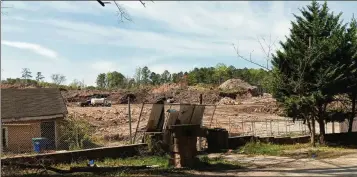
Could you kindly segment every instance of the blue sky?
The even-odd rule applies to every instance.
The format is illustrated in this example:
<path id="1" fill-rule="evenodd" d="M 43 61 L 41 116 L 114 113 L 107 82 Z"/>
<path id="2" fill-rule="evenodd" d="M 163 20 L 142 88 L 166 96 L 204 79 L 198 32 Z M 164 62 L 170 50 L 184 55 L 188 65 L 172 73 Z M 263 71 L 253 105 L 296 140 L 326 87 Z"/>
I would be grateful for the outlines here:
<path id="1" fill-rule="evenodd" d="M 213 66 L 220 62 L 240 68 L 247 67 L 257 67 L 247 62 L 238 58 L 231 43 L 238 45 L 240 54 L 247 57 L 253 49 L 252 57 L 255 62 L 265 63 L 264 54 L 256 37 L 262 37 L 268 41 L 271 35 L 272 40 L 283 40 L 285 35 L 289 34 L 290 22 L 293 18 L 293 13 L 298 13 L 298 9 L 310 3 L 304 1 L 288 2 L 280 1 L 260 2 L 228 1 L 224 2 L 212 1 L 181 2 L 167 1 L 146 2 L 146 8 L 143 7 L 139 1 L 118 1 L 130 15 L 133 21 L 118 22 L 116 6 L 112 3 L 103 7 L 95 1 L 82 1 L 72 2 L 66 1 L 40 2 L 12 2 L 7 1 L 3 5 L 14 7 L 5 9 L 7 15 L 2 15 L 1 24 L 1 78 L 20 77 L 22 68 L 29 68 L 33 73 L 42 72 L 46 81 L 50 81 L 50 74 L 60 73 L 67 77 L 67 84 L 75 79 L 84 80 L 86 85 L 95 85 L 96 76 L 100 73 L 116 70 L 131 78 L 134 74 L 135 68 L 146 66 L 152 71 L 161 73 L 166 69 L 173 72 L 189 70 L 202 66 Z M 357 6 L 356 2 L 342 2 L 334 1 L 328 3 L 331 10 L 338 12 L 342 11 L 344 21 L 349 21 Z"/>

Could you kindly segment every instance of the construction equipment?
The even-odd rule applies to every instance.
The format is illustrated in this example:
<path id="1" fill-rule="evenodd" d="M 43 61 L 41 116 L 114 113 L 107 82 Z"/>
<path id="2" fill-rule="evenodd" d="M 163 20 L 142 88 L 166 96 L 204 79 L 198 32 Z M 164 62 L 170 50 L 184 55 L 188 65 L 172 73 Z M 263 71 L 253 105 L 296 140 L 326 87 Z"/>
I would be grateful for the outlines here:
<path id="1" fill-rule="evenodd" d="M 82 107 L 91 106 L 102 106 L 109 107 L 111 106 L 111 102 L 109 101 L 105 98 L 92 98 L 88 100 L 86 100 L 85 102 L 81 102 L 78 104 Z"/>

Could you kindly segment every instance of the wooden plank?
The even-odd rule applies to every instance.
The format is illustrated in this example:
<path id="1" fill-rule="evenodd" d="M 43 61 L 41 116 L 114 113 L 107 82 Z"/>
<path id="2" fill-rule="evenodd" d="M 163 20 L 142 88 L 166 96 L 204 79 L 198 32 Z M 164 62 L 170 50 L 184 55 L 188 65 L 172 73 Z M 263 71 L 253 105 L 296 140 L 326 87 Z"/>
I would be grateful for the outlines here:
<path id="1" fill-rule="evenodd" d="M 201 124 L 202 121 L 205 108 L 205 106 L 201 105 L 196 105 L 193 113 L 192 116 L 190 123 L 191 124 Z"/>
<path id="2" fill-rule="evenodd" d="M 179 116 L 179 112 L 174 112 L 170 113 L 170 114 L 165 128 L 167 129 L 171 128 L 169 127 L 176 124 L 176 120 L 177 120 Z"/>
<path id="3" fill-rule="evenodd" d="M 167 146 L 169 151 L 170 150 L 172 149 L 173 142 L 171 141 L 173 141 L 171 137 L 171 134 L 169 130 L 172 125 L 175 125 L 177 120 L 178 120 L 179 113 L 178 111 L 176 112 L 171 112 L 169 115 L 169 117 L 166 123 L 166 127 L 164 128 L 167 130 L 164 130 L 164 142 Z"/>
<path id="4" fill-rule="evenodd" d="M 195 106 L 193 105 L 181 105 L 180 108 L 180 114 L 178 120 L 179 118 L 180 124 L 190 124 L 191 118 L 194 111 Z"/>
<path id="5" fill-rule="evenodd" d="M 153 105 L 148 122 L 146 130 L 146 132 L 150 132 L 161 131 L 162 129 L 164 118 L 163 119 L 164 113 L 164 104 L 153 104 Z"/>

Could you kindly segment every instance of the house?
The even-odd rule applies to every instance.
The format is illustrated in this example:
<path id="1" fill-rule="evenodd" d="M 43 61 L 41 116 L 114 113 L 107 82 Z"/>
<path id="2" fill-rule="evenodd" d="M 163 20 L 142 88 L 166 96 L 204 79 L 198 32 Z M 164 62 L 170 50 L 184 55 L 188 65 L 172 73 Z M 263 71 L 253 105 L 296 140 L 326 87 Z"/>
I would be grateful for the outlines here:
<path id="1" fill-rule="evenodd" d="M 59 89 L 47 88 L 33 88 L 29 89 L 1 89 L 1 112 L 2 134 L 2 144 L 3 150 L 16 153 L 25 152 L 33 152 L 32 138 L 44 137 L 48 139 L 49 141 L 50 148 L 54 149 L 57 147 L 59 138 L 59 130 L 58 126 L 60 121 L 63 120 L 67 113 L 68 113 L 66 105 Z"/>

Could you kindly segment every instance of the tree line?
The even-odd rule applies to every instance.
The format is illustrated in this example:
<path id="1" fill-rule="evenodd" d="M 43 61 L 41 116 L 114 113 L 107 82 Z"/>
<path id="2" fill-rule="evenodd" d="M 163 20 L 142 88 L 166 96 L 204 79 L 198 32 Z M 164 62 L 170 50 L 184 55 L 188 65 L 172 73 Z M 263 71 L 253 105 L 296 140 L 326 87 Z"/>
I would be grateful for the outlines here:
<path id="1" fill-rule="evenodd" d="M 315 1 L 300 10 L 301 15 L 295 15 L 295 20 L 291 22 L 290 35 L 286 37 L 286 42 L 280 42 L 282 49 L 273 54 L 272 61 L 272 89 L 273 95 L 284 108 L 287 116 L 307 122 L 311 132 L 313 145 L 315 142 L 315 120 L 319 125 L 319 137 L 320 143 L 324 143 L 325 128 L 326 122 L 348 120 L 349 124 L 348 132 L 352 131 L 353 120 L 356 115 L 357 81 L 357 23 L 354 16 L 349 23 L 344 23 L 341 19 L 342 12 L 337 14 L 330 11 L 326 2 L 322 4 Z M 336 102 L 342 103 L 345 107 L 336 107 Z"/>
<path id="2" fill-rule="evenodd" d="M 186 72 L 171 73 L 167 70 L 163 71 L 163 73 L 157 73 L 153 72 L 146 66 L 137 68 L 134 77 L 132 78 L 125 77 L 124 75 L 117 71 L 105 73 L 101 73 L 97 76 L 96 83 L 98 88 L 105 88 L 109 89 L 116 88 L 128 88 L 152 85 L 154 86 L 163 84 L 172 83 L 184 83 L 190 85 L 205 84 L 215 86 L 219 85 L 228 79 L 237 78 L 241 79 L 253 85 L 259 85 L 266 89 L 267 92 L 271 90 L 269 82 L 271 79 L 271 72 L 261 69 L 250 69 L 246 68 L 240 69 L 233 66 L 227 66 L 224 64 L 220 63 L 213 67 L 205 67 L 197 68 L 197 67 L 190 71 Z"/>
<path id="3" fill-rule="evenodd" d="M 28 86 L 36 86 L 49 87 L 54 86 L 58 87 L 59 86 L 63 87 L 76 88 L 85 88 L 84 82 L 76 79 L 71 82 L 67 87 L 67 85 L 63 85 L 66 80 L 66 78 L 64 75 L 56 73 L 57 74 L 53 74 L 49 77 L 51 77 L 52 83 L 46 82 L 44 81 L 45 77 L 42 74 L 42 72 L 36 72 L 36 74 L 34 78 L 29 68 L 23 68 L 21 73 L 21 77 L 19 78 L 6 78 L 8 79 L 2 81 L 3 84 L 8 84 L 13 85 L 18 84 Z"/>
<path id="4" fill-rule="evenodd" d="M 170 73 L 167 69 L 162 73 L 158 73 L 152 72 L 147 66 L 137 68 L 133 77 L 127 77 L 117 71 L 98 74 L 96 81 L 96 87 L 90 86 L 86 86 L 83 82 L 76 79 L 67 85 L 63 85 L 66 80 L 65 76 L 61 74 L 52 74 L 51 77 L 52 83 L 44 82 L 45 77 L 42 74 L 42 72 L 37 72 L 34 78 L 29 68 L 23 68 L 21 74 L 21 78 L 8 78 L 2 82 L 6 84 L 18 84 L 40 86 L 58 86 L 77 89 L 77 88 L 98 89 L 129 89 L 147 86 L 156 86 L 164 84 L 173 83 L 179 84 L 180 83 L 191 85 L 204 84 L 212 86 L 216 86 L 229 79 L 238 78 L 243 80 L 253 85 L 259 85 L 266 89 L 266 93 L 270 91 L 269 81 L 271 78 L 271 72 L 261 69 L 236 68 L 233 66 L 227 66 L 224 64 L 220 63 L 213 67 L 205 67 L 199 68 L 197 67 L 190 71 L 186 72 Z"/>

